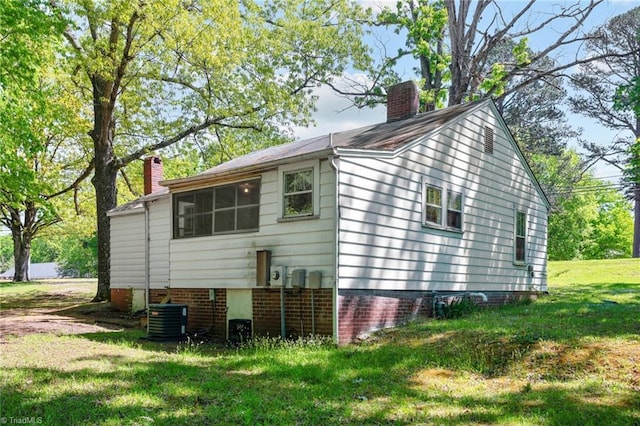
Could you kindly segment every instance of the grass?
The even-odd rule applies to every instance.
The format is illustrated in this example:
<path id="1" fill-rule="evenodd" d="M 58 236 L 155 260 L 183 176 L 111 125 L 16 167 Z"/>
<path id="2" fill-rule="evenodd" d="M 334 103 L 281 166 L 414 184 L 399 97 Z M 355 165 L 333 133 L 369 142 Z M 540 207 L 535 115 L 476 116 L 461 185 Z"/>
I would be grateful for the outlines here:
<path id="1" fill-rule="evenodd" d="M 540 425 L 574 424 L 589 425 L 640 425 L 640 262 L 635 260 L 550 263 L 549 272 L 549 295 L 535 302 L 482 311 L 454 320 L 416 322 L 401 328 L 378 333 L 365 343 L 337 348 L 322 339 L 282 343 L 274 339 L 262 339 L 239 348 L 225 349 L 195 342 L 167 345 L 140 340 L 142 332 L 134 330 L 71 336 L 33 335 L 12 339 L 0 347 L 1 416 L 7 419 L 37 418 L 44 424 L 152 425 L 200 424 L 471 424 Z M 13 305 L 20 305 L 18 293 L 28 298 L 31 293 L 17 286 L 15 293 L 3 285 L 0 298 L 15 297 Z"/>
<path id="2" fill-rule="evenodd" d="M 43 281 L 23 282 L 17 283 L 0 281 L 0 309 L 31 308 L 56 308 L 84 302 L 94 296 L 97 284 L 95 279 L 48 279 Z"/>

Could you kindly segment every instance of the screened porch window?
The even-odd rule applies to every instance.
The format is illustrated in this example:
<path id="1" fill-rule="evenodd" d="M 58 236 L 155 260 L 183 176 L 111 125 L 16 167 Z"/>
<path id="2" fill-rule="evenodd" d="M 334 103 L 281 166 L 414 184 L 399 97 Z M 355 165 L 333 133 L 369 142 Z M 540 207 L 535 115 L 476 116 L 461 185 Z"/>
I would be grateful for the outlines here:
<path id="1" fill-rule="evenodd" d="M 259 222 L 260 179 L 256 179 L 236 183 L 173 195 L 173 206 L 174 238 L 183 238 L 205 236 L 221 233 L 258 231 Z"/>

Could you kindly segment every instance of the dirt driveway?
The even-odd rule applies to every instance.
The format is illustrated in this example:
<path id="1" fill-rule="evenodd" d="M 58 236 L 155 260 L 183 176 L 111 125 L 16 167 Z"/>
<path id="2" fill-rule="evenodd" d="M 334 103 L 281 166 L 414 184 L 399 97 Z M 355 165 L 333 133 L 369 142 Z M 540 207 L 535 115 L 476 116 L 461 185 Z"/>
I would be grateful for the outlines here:
<path id="1" fill-rule="evenodd" d="M 34 333 L 71 334 L 79 334 L 121 330 L 125 328 L 134 328 L 140 325 L 140 320 L 112 310 L 107 302 L 91 303 L 90 289 L 92 283 L 67 281 L 42 284 L 33 284 L 33 288 L 26 292 L 24 285 L 10 284 L 21 291 L 12 292 L 12 287 L 4 288 L 0 287 L 3 291 L 0 295 L 0 343 L 12 337 L 18 337 Z M 1 286 L 10 286 L 4 282 Z"/>

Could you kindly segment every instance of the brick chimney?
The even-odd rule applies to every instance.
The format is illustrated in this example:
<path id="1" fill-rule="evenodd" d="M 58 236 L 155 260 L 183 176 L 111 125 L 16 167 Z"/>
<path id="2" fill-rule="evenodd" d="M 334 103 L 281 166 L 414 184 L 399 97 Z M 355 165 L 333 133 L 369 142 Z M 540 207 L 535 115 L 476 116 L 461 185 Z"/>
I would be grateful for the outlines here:
<path id="1" fill-rule="evenodd" d="M 157 156 L 151 156 L 144 159 L 144 196 L 157 191 L 163 187 L 159 183 L 163 178 L 163 170 L 162 159 Z"/>
<path id="2" fill-rule="evenodd" d="M 391 86 L 387 90 L 387 122 L 391 122 L 405 119 L 416 115 L 419 108 L 419 89 L 417 83 L 411 80 Z"/>

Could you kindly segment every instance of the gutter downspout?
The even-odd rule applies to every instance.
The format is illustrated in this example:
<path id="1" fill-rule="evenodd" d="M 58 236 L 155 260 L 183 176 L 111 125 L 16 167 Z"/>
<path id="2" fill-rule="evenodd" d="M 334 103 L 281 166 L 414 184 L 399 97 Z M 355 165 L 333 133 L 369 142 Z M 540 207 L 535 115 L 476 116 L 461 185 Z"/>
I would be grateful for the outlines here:
<path id="1" fill-rule="evenodd" d="M 286 330 L 285 307 L 285 285 L 283 284 L 280 289 L 280 302 L 281 324 L 281 339 L 284 340 L 286 339 Z M 283 277 L 283 281 L 284 279 L 286 285 L 286 277 Z"/>
<path id="2" fill-rule="evenodd" d="M 144 214 L 144 232 L 145 250 L 144 254 L 145 262 L 145 306 L 147 313 L 147 335 L 149 332 L 149 318 L 150 286 L 150 243 L 149 220 L 149 215 L 148 202 L 143 200 Z"/>
<path id="3" fill-rule="evenodd" d="M 330 163 L 335 172 L 335 206 L 334 221 L 335 237 L 334 259 L 335 265 L 333 291 L 333 329 L 334 343 L 339 344 L 339 329 L 338 294 L 339 246 L 339 241 L 340 231 L 339 226 L 340 222 L 339 217 L 340 211 L 339 180 L 339 169 L 336 156 L 331 154 L 330 159 Z M 330 133 L 330 146 L 333 147 L 332 138 L 332 133 Z"/>

